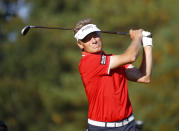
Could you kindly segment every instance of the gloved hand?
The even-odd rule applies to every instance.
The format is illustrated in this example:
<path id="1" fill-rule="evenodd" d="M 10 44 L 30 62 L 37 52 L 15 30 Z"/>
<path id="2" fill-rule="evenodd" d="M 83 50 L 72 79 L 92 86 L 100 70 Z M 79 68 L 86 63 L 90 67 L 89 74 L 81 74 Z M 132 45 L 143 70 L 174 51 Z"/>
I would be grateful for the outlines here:
<path id="1" fill-rule="evenodd" d="M 146 31 L 143 31 L 142 34 L 143 35 L 142 39 L 143 47 L 148 46 L 153 46 L 152 41 L 152 37 L 147 37 L 151 35 L 151 33 Z"/>

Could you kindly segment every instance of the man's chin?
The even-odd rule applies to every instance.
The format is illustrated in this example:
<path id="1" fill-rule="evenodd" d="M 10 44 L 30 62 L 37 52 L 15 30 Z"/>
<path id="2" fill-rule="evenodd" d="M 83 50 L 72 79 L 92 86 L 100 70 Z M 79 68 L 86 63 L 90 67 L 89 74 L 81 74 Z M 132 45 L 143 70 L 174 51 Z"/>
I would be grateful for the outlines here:
<path id="1" fill-rule="evenodd" d="M 101 52 L 101 50 L 103 49 L 99 48 L 94 49 L 97 51 L 95 52 Z"/>
<path id="2" fill-rule="evenodd" d="M 99 53 L 102 51 L 100 50 L 96 50 L 92 51 L 88 51 L 88 53 L 95 53 L 93 54 Z"/>
<path id="3" fill-rule="evenodd" d="M 99 50 L 94 51 L 94 53 L 100 53 L 102 50 L 101 49 Z"/>

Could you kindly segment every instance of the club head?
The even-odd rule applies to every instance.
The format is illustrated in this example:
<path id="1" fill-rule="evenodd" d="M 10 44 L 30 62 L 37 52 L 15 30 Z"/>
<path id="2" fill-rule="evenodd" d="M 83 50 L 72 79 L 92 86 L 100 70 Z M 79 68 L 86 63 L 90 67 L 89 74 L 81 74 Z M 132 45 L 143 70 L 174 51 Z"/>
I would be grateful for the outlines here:
<path id="1" fill-rule="evenodd" d="M 31 27 L 28 25 L 26 26 L 21 30 L 21 34 L 24 35 L 26 35 L 30 29 Z"/>

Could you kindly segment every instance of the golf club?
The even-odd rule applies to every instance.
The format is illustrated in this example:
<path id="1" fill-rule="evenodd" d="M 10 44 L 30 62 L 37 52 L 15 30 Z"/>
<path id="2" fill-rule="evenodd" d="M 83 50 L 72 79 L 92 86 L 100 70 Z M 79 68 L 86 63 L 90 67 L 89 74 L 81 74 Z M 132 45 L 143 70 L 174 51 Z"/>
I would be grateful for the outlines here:
<path id="1" fill-rule="evenodd" d="M 36 26 L 28 25 L 24 27 L 21 32 L 22 35 L 26 35 L 29 31 L 31 28 L 37 28 L 48 29 L 52 29 L 65 30 L 73 30 L 69 28 L 53 27 L 41 26 Z"/>
<path id="2" fill-rule="evenodd" d="M 31 28 L 35 28 L 50 29 L 65 30 L 74 30 L 72 28 L 68 28 L 54 27 L 40 26 L 26 25 L 28 26 L 26 26 L 21 30 L 21 34 L 24 35 L 26 35 L 29 31 Z M 122 32 L 110 31 L 101 31 L 101 33 L 115 34 L 122 35 L 128 35 L 130 34 L 126 32 Z M 152 34 L 151 34 L 146 37 L 152 37 Z"/>

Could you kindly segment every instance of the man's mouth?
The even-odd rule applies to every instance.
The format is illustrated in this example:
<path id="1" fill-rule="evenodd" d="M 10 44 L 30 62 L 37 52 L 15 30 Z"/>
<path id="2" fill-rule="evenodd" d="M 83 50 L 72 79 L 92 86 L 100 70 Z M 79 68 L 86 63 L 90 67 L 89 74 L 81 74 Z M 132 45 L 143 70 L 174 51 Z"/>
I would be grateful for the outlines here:
<path id="1" fill-rule="evenodd" d="M 91 46 L 93 47 L 92 48 L 96 49 L 101 47 L 99 46 L 101 45 L 96 44 Z"/>

